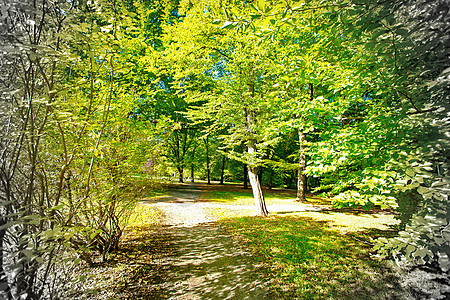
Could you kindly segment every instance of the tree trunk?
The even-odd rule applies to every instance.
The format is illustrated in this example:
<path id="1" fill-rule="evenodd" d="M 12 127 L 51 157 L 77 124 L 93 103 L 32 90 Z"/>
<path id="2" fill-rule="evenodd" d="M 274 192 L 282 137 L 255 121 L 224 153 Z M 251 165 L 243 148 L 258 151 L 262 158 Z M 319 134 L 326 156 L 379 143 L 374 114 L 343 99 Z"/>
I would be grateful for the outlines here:
<path id="1" fill-rule="evenodd" d="M 191 182 L 194 183 L 194 167 L 195 151 L 195 146 L 192 153 L 191 169 Z"/>
<path id="2" fill-rule="evenodd" d="M 268 212 L 265 201 L 262 191 L 257 171 L 257 167 L 253 166 L 249 166 L 248 169 L 248 174 L 254 197 L 255 203 L 255 207 L 257 215 L 263 216 L 267 216 Z M 256 143 L 255 140 L 250 140 L 250 144 L 248 148 L 248 153 L 250 154 L 254 153 L 256 149 L 255 147 Z"/>
<path id="3" fill-rule="evenodd" d="M 244 163 L 243 166 L 243 183 L 244 189 L 248 189 L 248 177 L 247 179 L 248 173 L 248 169 L 247 164 Z"/>
<path id="4" fill-rule="evenodd" d="M 178 166 L 177 168 L 179 175 L 179 182 L 182 183 L 184 182 L 183 177 L 183 173 L 184 171 L 182 166 Z"/>
<path id="5" fill-rule="evenodd" d="M 291 189 L 292 188 L 292 184 L 294 176 L 295 176 L 294 173 L 296 172 L 292 171 L 290 172 L 289 173 L 289 177 L 286 182 L 286 185 L 288 189 Z"/>
<path id="6" fill-rule="evenodd" d="M 224 173 L 226 160 L 226 156 L 224 155 L 223 154 L 222 161 L 221 171 L 220 184 L 223 185 L 224 183 Z"/>
<path id="7" fill-rule="evenodd" d="M 2 229 L 1 231 L 0 229 L 0 289 L 4 294 L 5 299 L 13 299 L 11 292 L 11 291 L 7 278 L 7 274 L 5 270 L 3 260 L 4 262 L 4 252 L 3 248 L 4 244 L 3 242 L 6 231 L 6 229 Z M 2 226 L 6 225 L 7 221 L 2 217 L 0 217 L 0 226 Z"/>
<path id="8" fill-rule="evenodd" d="M 298 175 L 297 192 L 297 196 L 296 201 L 306 201 L 306 177 L 303 173 L 306 166 L 306 156 L 304 152 L 305 150 L 304 144 L 306 140 L 306 138 L 304 132 L 300 129 L 298 130 L 299 140 L 299 166 Z"/>
<path id="9" fill-rule="evenodd" d="M 207 183 L 210 184 L 211 184 L 210 177 L 210 160 L 209 156 L 208 137 L 207 135 L 205 139 L 204 139 L 206 151 L 206 156 L 207 172 Z"/>
<path id="10" fill-rule="evenodd" d="M 305 169 L 306 165 L 305 145 L 306 139 L 305 133 L 304 133 L 302 128 L 298 128 L 299 144 L 299 165 L 297 183 L 297 196 L 296 201 L 302 202 L 307 200 L 305 196 L 306 192 L 306 177 L 303 173 Z M 309 85 L 310 101 L 312 102 L 314 99 L 314 93 L 313 84 L 310 83 Z"/>
<path id="11" fill-rule="evenodd" d="M 248 146 L 247 151 L 249 155 L 248 174 L 254 197 L 255 203 L 255 207 L 257 215 L 264 216 L 268 216 L 268 211 L 266 205 L 257 171 L 257 165 L 254 156 L 257 150 L 256 146 L 257 142 L 254 131 L 252 128 L 257 122 L 254 109 L 247 109 L 247 107 L 244 107 L 244 118 L 246 138 L 248 141 Z M 255 96 L 255 89 L 254 84 L 248 84 L 252 98 L 256 97 Z"/>

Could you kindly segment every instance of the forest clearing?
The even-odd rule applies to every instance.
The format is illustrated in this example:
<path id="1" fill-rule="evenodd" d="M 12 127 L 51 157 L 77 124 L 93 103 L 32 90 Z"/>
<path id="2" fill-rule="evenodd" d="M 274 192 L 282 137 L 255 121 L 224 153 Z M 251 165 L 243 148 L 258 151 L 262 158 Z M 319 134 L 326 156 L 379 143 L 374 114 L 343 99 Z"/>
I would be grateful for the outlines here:
<path id="1" fill-rule="evenodd" d="M 450 272 L 450 55 L 450 1 L 444 0 L 0 0 L 0 300 L 107 299 L 448 299 Z"/>
<path id="2" fill-rule="evenodd" d="M 113 253 L 107 263 L 78 271 L 92 276 L 73 290 L 70 299 L 114 299 L 118 298 L 135 299 L 378 299 L 444 299 L 450 290 L 450 282 L 446 275 L 432 268 L 412 270 L 407 267 L 400 268 L 388 262 L 376 260 L 372 246 L 375 239 L 381 236 L 389 237 L 395 235 L 399 222 L 391 211 L 376 210 L 372 211 L 341 209 L 333 209 L 328 199 L 307 197 L 306 204 L 295 201 L 296 191 L 277 189 L 268 193 L 269 220 L 265 220 L 255 216 L 252 193 L 238 185 L 196 184 L 170 184 L 166 191 L 155 197 L 141 199 L 124 233 L 119 252 Z"/>

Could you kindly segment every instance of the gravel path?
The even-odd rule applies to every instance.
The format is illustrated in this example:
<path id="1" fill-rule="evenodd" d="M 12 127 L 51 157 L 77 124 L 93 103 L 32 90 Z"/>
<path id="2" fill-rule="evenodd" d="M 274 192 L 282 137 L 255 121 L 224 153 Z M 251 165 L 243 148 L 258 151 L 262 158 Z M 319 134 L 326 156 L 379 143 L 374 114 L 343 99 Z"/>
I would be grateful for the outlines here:
<path id="1" fill-rule="evenodd" d="M 177 185 L 169 189 L 169 196 L 152 201 L 144 201 L 143 203 L 153 206 L 165 214 L 166 217 L 163 222 L 164 225 L 187 227 L 216 221 L 207 213 L 207 209 L 216 208 L 221 208 L 238 211 L 255 209 L 253 205 L 233 205 L 210 202 L 203 202 L 197 201 L 200 195 L 201 189 L 193 185 Z M 294 205 L 290 204 L 278 204 L 268 205 L 268 209 L 270 213 L 305 211 L 318 211 L 323 209 L 317 206 L 305 205 L 299 203 Z"/>
<path id="2" fill-rule="evenodd" d="M 158 283 L 159 295 L 161 299 L 186 300 L 209 299 L 273 299 L 269 295 L 258 263 L 251 254 L 234 241 L 233 237 L 218 227 L 206 212 L 205 208 L 217 207 L 219 205 L 197 201 L 201 191 L 194 186 L 180 185 L 170 190 L 170 196 L 153 202 L 145 202 L 159 210 L 166 216 L 163 222 L 166 231 L 170 237 L 168 246 L 172 251 L 166 258 L 160 261 L 160 265 L 164 270 L 165 278 Z M 224 205 L 239 209 L 243 208 L 229 205 Z M 225 206 L 219 204 L 220 208 Z"/>

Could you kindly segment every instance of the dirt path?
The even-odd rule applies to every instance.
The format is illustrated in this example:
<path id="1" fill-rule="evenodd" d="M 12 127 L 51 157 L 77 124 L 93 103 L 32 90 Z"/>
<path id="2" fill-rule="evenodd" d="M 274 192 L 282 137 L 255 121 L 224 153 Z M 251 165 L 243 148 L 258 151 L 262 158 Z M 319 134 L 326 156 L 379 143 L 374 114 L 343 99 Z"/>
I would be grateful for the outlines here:
<path id="1" fill-rule="evenodd" d="M 165 277 L 156 288 L 159 292 L 160 299 L 192 300 L 201 299 L 271 299 L 266 292 L 266 286 L 264 282 L 257 263 L 248 252 L 239 247 L 228 234 L 216 226 L 208 224 L 187 227 L 172 227 L 167 229 L 171 234 L 172 239 L 169 243 L 169 247 L 173 252 L 159 262 L 164 271 Z"/>
<path id="2" fill-rule="evenodd" d="M 195 185 L 186 184 L 182 185 L 174 185 L 169 187 L 169 196 L 146 201 L 142 202 L 153 207 L 164 213 L 166 217 L 163 222 L 164 225 L 173 226 L 182 226 L 180 227 L 193 226 L 216 221 L 207 212 L 208 209 L 213 209 L 220 208 L 232 211 L 254 210 L 254 205 L 233 205 L 214 202 L 210 202 L 198 201 L 202 189 L 201 185 Z M 318 206 L 306 205 L 300 204 L 276 204 L 268 205 L 269 213 L 279 213 L 305 211 L 318 211 L 323 209 Z"/>
<path id="3" fill-rule="evenodd" d="M 170 196 L 148 204 L 158 209 L 165 215 L 164 230 L 169 238 L 168 245 L 169 250 L 167 256 L 159 261 L 165 278 L 156 284 L 160 299 L 192 300 L 199 299 L 271 299 L 266 291 L 267 287 L 263 280 L 259 265 L 249 252 L 240 247 L 231 236 L 217 226 L 205 211 L 205 207 L 211 207 L 211 205 L 197 201 L 201 191 L 194 186 L 182 185 L 170 189 Z"/>

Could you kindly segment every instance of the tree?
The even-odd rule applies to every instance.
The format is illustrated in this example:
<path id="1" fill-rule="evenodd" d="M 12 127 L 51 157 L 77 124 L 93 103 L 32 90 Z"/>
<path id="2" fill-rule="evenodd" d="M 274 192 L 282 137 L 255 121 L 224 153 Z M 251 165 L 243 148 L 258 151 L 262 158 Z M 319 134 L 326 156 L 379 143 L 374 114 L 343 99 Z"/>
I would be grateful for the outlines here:
<path id="1" fill-rule="evenodd" d="M 167 48 L 165 54 L 170 61 L 176 78 L 189 90 L 187 78 L 200 74 L 209 83 L 214 85 L 208 89 L 198 89 L 185 94 L 188 101 L 203 101 L 204 105 L 191 111 L 190 115 L 195 123 L 201 119 L 210 121 L 209 130 L 216 128 L 226 128 L 227 135 L 225 151 L 229 157 L 242 161 L 248 165 L 248 174 L 252 187 L 258 214 L 266 215 L 267 211 L 258 176 L 257 167 L 262 164 L 261 158 L 267 145 L 262 144 L 261 129 L 265 126 L 267 119 L 264 115 L 270 112 L 266 105 L 270 96 L 271 81 L 270 77 L 266 76 L 268 67 L 266 57 L 268 51 L 261 45 L 251 42 L 255 39 L 251 35 L 235 33 L 218 28 L 210 22 L 219 5 L 205 2 L 196 4 L 188 9 L 182 23 L 166 28 L 168 41 L 177 36 L 176 42 L 166 41 Z M 243 142 L 249 150 L 243 155 L 233 151 L 234 147 Z M 203 11 L 207 7 L 208 13 Z"/>
<path id="2" fill-rule="evenodd" d="M 408 233 L 401 233 L 399 238 L 386 242 L 387 247 L 392 247 L 394 256 L 404 257 L 417 262 L 436 261 L 446 270 L 449 265 L 449 245 L 446 237 L 449 220 L 446 216 L 448 197 L 443 194 L 440 186 L 446 186 L 439 172 L 433 171 L 434 156 L 439 155 L 443 161 L 447 160 L 448 154 L 440 148 L 443 143 L 442 128 L 448 128 L 448 122 L 436 122 L 437 118 L 431 115 L 447 112 L 449 107 L 441 102 L 448 90 L 446 76 L 449 63 L 443 54 L 447 49 L 441 37 L 448 35 L 448 6 L 444 1 L 428 4 L 424 2 L 392 1 L 387 2 L 363 1 L 357 3 L 340 1 L 332 4 L 310 2 L 296 7 L 283 3 L 259 1 L 252 8 L 255 13 L 245 16 L 229 17 L 228 24 L 242 28 L 254 27 L 255 20 L 268 19 L 275 25 L 274 29 L 262 34 L 263 38 L 273 38 L 282 28 L 289 27 L 301 31 L 298 21 L 307 19 L 314 32 L 327 27 L 332 41 L 337 39 L 351 48 L 356 55 L 349 56 L 339 50 L 333 54 L 350 68 L 353 79 L 335 75 L 334 80 L 349 84 L 335 96 L 326 98 L 346 97 L 349 102 L 330 118 L 320 136 L 321 141 L 310 148 L 313 162 L 307 169 L 307 173 L 324 177 L 334 185 L 331 192 L 337 194 L 336 203 L 341 206 L 365 206 L 398 207 L 398 196 L 409 189 L 425 196 L 422 202 L 427 208 L 418 210 L 407 227 Z M 426 216 L 436 221 L 430 226 L 422 220 Z M 415 28 L 419 36 L 413 34 Z M 429 186 L 434 181 L 434 189 Z"/>
<path id="3" fill-rule="evenodd" d="M 0 289 L 7 298 L 43 299 L 52 297 L 54 285 L 48 279 L 64 280 L 64 276 L 52 276 L 57 256 L 71 248 L 82 258 L 90 261 L 92 250 L 99 250 L 105 260 L 107 253 L 116 248 L 131 203 L 127 199 L 136 194 L 136 183 L 130 180 L 130 170 L 136 171 L 143 161 L 143 153 L 127 143 L 143 131 L 141 125 L 128 117 L 136 98 L 129 86 L 122 83 L 130 81 L 125 70 L 129 65 L 129 57 L 119 48 L 131 38 L 118 31 L 118 24 L 124 20 L 118 17 L 124 8 L 119 1 L 104 3 L 41 0 L 22 3 L 14 1 L 2 2 L 1 42 L 6 51 L 2 51 L 0 60 L 2 64 L 2 89 L 12 91 L 1 94 L 1 107 L 6 111 L 1 117 L 2 134 L 0 140 L 2 155 L 0 169 L 0 224 Z"/>

